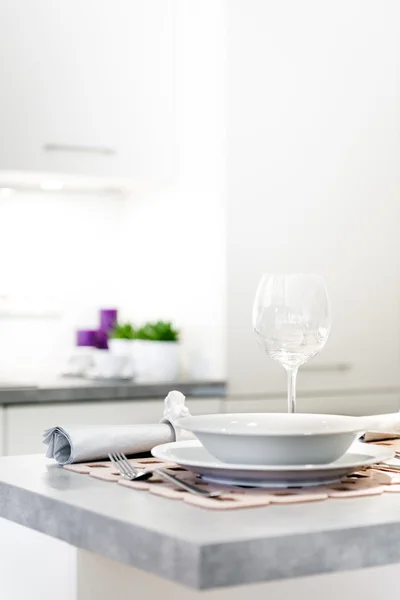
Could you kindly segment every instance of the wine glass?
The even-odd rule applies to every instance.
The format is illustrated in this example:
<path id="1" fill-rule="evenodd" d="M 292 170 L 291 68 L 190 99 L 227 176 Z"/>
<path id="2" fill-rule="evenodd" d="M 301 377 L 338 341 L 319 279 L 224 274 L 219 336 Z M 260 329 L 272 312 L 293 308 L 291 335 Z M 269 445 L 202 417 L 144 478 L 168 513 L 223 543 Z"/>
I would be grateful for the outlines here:
<path id="1" fill-rule="evenodd" d="M 313 274 L 294 273 L 292 274 L 264 274 L 261 278 L 256 294 L 253 309 L 253 329 L 260 344 L 271 358 L 275 359 L 286 369 L 288 376 L 288 413 L 294 413 L 296 409 L 296 380 L 298 368 L 321 350 L 329 337 L 331 323 L 329 301 L 324 281 L 320 276 Z"/>

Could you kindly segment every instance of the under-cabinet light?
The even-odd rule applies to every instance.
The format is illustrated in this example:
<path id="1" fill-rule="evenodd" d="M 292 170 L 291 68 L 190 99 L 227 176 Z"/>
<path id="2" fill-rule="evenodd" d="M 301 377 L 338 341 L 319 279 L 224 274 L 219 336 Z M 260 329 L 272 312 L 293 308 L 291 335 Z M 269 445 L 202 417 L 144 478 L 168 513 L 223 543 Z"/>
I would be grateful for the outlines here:
<path id="1" fill-rule="evenodd" d="M 11 196 L 13 194 L 15 190 L 11 188 L 3 187 L 5 188 L 0 188 L 0 198 L 7 198 Z"/>
<path id="2" fill-rule="evenodd" d="M 56 191 L 61 190 L 64 186 L 64 182 L 59 180 L 45 180 L 47 181 L 43 181 L 40 183 L 40 187 L 42 190 L 49 191 Z"/>

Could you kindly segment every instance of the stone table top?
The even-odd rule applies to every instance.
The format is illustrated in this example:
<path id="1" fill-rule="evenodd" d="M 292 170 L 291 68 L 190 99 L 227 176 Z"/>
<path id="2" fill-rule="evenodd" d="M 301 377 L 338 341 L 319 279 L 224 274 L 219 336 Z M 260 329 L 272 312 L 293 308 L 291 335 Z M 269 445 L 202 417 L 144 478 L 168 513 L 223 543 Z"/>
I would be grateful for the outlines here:
<path id="1" fill-rule="evenodd" d="M 67 471 L 38 455 L 0 458 L 0 516 L 82 548 L 198 589 L 251 583 L 382 565 L 400 561 L 400 494 L 384 494 L 380 496 L 348 499 L 334 499 L 318 502 L 226 511 L 209 511 L 175 500 L 171 500 Z"/>

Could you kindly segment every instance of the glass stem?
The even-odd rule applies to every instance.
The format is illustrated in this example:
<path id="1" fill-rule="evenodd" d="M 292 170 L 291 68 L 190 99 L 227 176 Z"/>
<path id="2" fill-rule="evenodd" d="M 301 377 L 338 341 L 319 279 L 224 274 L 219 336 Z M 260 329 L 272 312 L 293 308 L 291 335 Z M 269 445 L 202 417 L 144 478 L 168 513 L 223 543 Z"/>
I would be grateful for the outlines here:
<path id="1" fill-rule="evenodd" d="M 287 368 L 288 382 L 288 413 L 296 413 L 296 382 L 298 367 L 293 368 Z"/>

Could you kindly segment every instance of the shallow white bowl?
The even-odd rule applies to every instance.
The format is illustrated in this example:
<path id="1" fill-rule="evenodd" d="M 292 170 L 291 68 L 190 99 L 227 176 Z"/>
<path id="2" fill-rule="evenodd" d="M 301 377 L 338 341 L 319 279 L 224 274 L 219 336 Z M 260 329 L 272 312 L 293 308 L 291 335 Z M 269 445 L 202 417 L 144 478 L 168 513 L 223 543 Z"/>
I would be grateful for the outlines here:
<path id="1" fill-rule="evenodd" d="M 363 431 L 361 422 L 358 418 L 340 415 L 271 413 L 245 413 L 241 414 L 222 414 L 193 416 L 181 418 L 175 423 L 176 427 L 193 432 L 211 455 L 226 463 L 261 465 L 286 465 L 327 464 L 340 458 Z"/>

